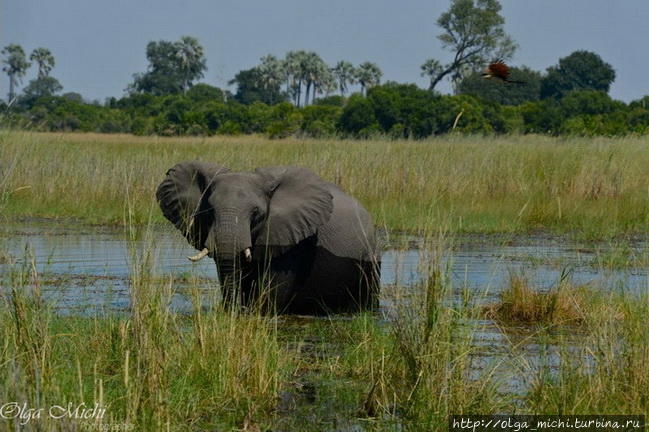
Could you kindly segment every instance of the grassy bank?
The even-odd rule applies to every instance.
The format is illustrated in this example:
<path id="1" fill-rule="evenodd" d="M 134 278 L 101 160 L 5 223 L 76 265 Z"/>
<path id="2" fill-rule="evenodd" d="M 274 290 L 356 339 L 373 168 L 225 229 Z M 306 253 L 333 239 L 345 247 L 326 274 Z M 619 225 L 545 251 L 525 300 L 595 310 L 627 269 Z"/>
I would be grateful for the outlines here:
<path id="1" fill-rule="evenodd" d="M 325 178 L 339 184 L 362 201 L 372 213 L 379 224 L 391 229 L 417 231 L 424 226 L 447 226 L 457 232 L 523 232 L 540 229 L 576 233 L 586 238 L 604 238 L 617 235 L 649 232 L 649 178 L 645 173 L 649 162 L 649 148 L 643 138 L 558 139 L 538 136 L 482 137 L 451 136 L 423 141 L 365 141 L 289 140 L 273 141 L 258 137 L 161 138 L 90 134 L 40 134 L 16 132 L 0 132 L 0 207 L 9 218 L 20 217 L 75 218 L 85 222 L 120 224 L 125 220 L 125 197 L 132 205 L 131 219 L 142 223 L 148 219 L 155 189 L 169 167 L 182 160 L 199 159 L 218 162 L 236 170 L 247 170 L 270 164 L 296 164 L 309 167 Z M 163 220 L 159 212 L 153 212 L 154 222 Z"/>

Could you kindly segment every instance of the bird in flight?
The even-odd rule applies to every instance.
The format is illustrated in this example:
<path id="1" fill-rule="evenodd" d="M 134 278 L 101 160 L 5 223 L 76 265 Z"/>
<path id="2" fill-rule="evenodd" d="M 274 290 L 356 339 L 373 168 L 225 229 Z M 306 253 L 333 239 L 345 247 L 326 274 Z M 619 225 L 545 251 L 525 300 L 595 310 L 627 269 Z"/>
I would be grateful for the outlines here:
<path id="1" fill-rule="evenodd" d="M 522 81 L 512 80 L 509 79 L 510 71 L 510 67 L 506 65 L 503 61 L 499 60 L 493 62 L 486 67 L 482 75 L 485 79 L 494 78 L 506 83 L 524 84 L 526 83 Z"/>

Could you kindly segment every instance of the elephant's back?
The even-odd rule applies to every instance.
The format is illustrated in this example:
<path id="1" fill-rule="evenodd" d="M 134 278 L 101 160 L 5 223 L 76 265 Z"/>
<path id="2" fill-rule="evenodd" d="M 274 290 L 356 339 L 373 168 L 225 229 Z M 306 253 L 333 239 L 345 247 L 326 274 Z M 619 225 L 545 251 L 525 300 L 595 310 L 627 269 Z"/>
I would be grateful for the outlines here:
<path id="1" fill-rule="evenodd" d="M 376 246 L 375 229 L 370 215 L 360 202 L 343 191 L 337 186 L 329 183 L 329 190 L 333 197 L 333 210 L 329 221 L 318 229 L 318 246 L 325 248 L 337 256 L 344 258 L 350 258 L 358 260 L 373 260 L 376 253 Z"/>
<path id="2" fill-rule="evenodd" d="M 375 229 L 370 215 L 358 201 L 332 184 L 329 191 L 333 197 L 333 209 L 331 218 L 325 224 L 318 228 L 317 237 L 317 244 L 310 273 L 303 290 L 298 291 L 293 303 L 295 310 L 301 313 L 312 313 L 325 307 L 324 311 L 333 312 L 356 311 L 360 309 L 377 307 L 378 301 L 379 277 L 380 265 L 376 248 Z"/>

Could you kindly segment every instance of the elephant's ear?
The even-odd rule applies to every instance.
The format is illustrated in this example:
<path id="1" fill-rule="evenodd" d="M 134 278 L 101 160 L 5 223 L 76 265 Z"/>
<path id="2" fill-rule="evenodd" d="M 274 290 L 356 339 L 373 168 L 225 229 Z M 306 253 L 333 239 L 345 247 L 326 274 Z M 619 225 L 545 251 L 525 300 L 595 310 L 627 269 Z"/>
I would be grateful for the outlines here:
<path id="1" fill-rule="evenodd" d="M 217 175 L 227 172 L 227 168 L 214 164 L 196 161 L 188 161 L 179 163 L 168 170 L 164 179 L 157 188 L 156 196 L 163 214 L 187 238 L 188 242 L 198 249 L 202 249 L 212 222 L 212 214 L 207 202 L 213 181 Z"/>
<path id="2" fill-rule="evenodd" d="M 308 169 L 300 167 L 282 166 L 258 168 L 256 171 L 264 181 L 267 191 L 271 196 L 265 226 L 257 237 L 256 246 L 270 247 L 274 250 L 278 250 L 295 245 L 304 239 L 315 234 L 318 228 L 330 219 L 333 209 L 333 197 L 324 180 Z"/>

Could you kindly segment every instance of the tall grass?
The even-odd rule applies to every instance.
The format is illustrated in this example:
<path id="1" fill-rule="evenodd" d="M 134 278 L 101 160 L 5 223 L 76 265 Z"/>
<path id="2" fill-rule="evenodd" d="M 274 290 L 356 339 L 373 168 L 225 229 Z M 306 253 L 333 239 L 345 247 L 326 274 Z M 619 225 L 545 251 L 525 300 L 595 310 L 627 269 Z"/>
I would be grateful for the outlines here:
<path id="1" fill-rule="evenodd" d="M 0 208 L 6 221 L 15 216 L 76 217 L 88 222 L 124 224 L 128 240 L 143 239 L 143 248 L 131 250 L 130 309 L 122 314 L 110 313 L 94 316 L 62 316 L 42 297 L 40 276 L 29 255 L 0 275 L 0 401 L 16 401 L 34 408 L 68 404 L 106 407 L 105 417 L 86 420 L 93 425 L 131 425 L 134 430 L 328 430 L 338 428 L 343 419 L 352 429 L 360 424 L 376 430 L 445 430 L 447 414 L 512 412 L 547 413 L 649 413 L 649 300 L 646 296 L 606 295 L 564 282 L 548 293 L 538 293 L 522 278 L 513 278 L 500 303 L 488 310 L 501 326 L 534 324 L 546 344 L 547 328 L 564 327 L 548 342 L 559 348 L 559 362 L 546 358 L 539 368 L 523 360 L 522 372 L 532 386 L 515 401 L 500 392 L 503 359 L 496 356 L 487 368 L 477 372 L 473 362 L 480 353 L 474 342 L 485 318 L 475 296 L 451 286 L 443 258 L 454 239 L 444 236 L 457 230 L 485 232 L 537 229 L 576 230 L 594 238 L 648 230 L 647 169 L 649 152 L 643 142 L 633 139 L 559 140 L 543 137 L 470 138 L 448 137 L 420 142 L 398 141 L 270 141 L 259 138 L 162 139 L 125 136 L 49 134 L 0 132 Z M 372 210 L 380 225 L 419 232 L 424 238 L 422 280 L 416 287 L 396 287 L 397 305 L 388 318 L 366 314 L 289 326 L 286 320 L 221 308 L 214 297 L 206 308 L 198 286 L 190 286 L 194 312 L 181 316 L 169 306 L 178 283 L 171 277 L 153 277 L 151 223 L 162 219 L 152 203 L 154 190 L 167 168 L 179 161 L 194 158 L 217 161 L 237 170 L 272 164 L 305 164 L 358 197 Z M 43 417 L 32 430 L 70 430 L 81 423 L 78 419 L 55 420 Z M 583 342 L 561 340 L 578 326 Z M 507 359 L 516 359 L 520 351 L 515 345 L 505 347 Z M 21 418 L 0 424 L 19 429 Z"/>
<path id="2" fill-rule="evenodd" d="M 99 315 L 91 317 L 58 315 L 40 294 L 39 273 L 31 265 L 14 267 L 3 283 L 9 290 L 0 308 L 0 401 L 45 410 L 40 419 L 13 418 L 0 420 L 2 426 L 19 428 L 21 422 L 29 430 L 72 430 L 73 426 L 127 430 L 160 431 L 226 430 L 264 422 L 271 418 L 277 396 L 290 371 L 290 352 L 283 349 L 278 340 L 275 320 L 256 314 L 240 314 L 216 306 L 203 310 L 197 289 L 193 290 L 197 310 L 188 317 L 171 311 L 170 305 L 175 281 L 152 276 L 148 249 L 133 254 L 130 286 L 131 304 L 129 313 Z M 69 418 L 54 419 L 46 411 L 52 406 L 69 405 L 92 408 L 96 404 L 105 409 L 105 416 L 87 419 Z"/>
<path id="3" fill-rule="evenodd" d="M 560 345 L 558 365 L 542 364 L 526 400 L 528 409 L 533 413 L 589 414 L 594 412 L 612 414 L 649 414 L 649 318 L 649 298 L 645 292 L 640 298 L 625 294 L 600 296 L 600 306 L 589 311 L 587 331 L 579 346 Z"/>
<path id="4" fill-rule="evenodd" d="M 530 340 L 539 344 L 541 355 L 535 363 L 525 356 L 518 357 L 525 380 L 531 384 L 522 401 L 522 410 L 535 414 L 649 414 L 649 291 L 638 293 L 623 291 L 604 291 L 600 288 L 584 285 L 577 286 L 571 283 L 568 277 L 562 277 L 556 286 L 545 292 L 532 288 L 524 276 L 512 275 L 509 286 L 501 293 L 501 302 L 482 309 L 488 316 L 496 320 L 505 332 L 522 327 L 533 332 Z M 513 344 L 511 348 L 512 354 L 520 350 Z"/>
<path id="5" fill-rule="evenodd" d="M 649 201 L 647 197 L 649 150 L 642 139 L 573 138 L 569 139 L 535 136 L 481 137 L 448 136 L 422 141 L 283 140 L 273 141 L 258 137 L 162 138 L 90 134 L 42 134 L 2 131 L 0 135 L 0 161 L 17 161 L 7 180 L 5 190 L 16 191 L 7 197 L 7 214 L 22 216 L 72 217 L 95 223 L 120 223 L 123 209 L 123 192 L 128 189 L 138 209 L 149 200 L 166 170 L 180 160 L 197 159 L 219 162 L 235 170 L 248 170 L 270 164 L 297 164 L 309 167 L 325 178 L 339 184 L 366 204 L 379 223 L 393 229 L 415 230 L 424 225 L 450 225 L 452 229 L 468 232 L 506 232 L 545 229 L 579 232 L 588 237 L 605 237 L 623 233 L 646 232 L 649 225 Z M 136 217 L 145 217 L 136 209 Z"/>
<path id="6" fill-rule="evenodd" d="M 423 249 L 422 281 L 414 287 L 396 287 L 396 305 L 387 319 L 372 313 L 321 320 L 275 318 L 223 309 L 210 297 L 207 302 L 196 285 L 189 290 L 194 307 L 192 314 L 178 314 L 169 307 L 177 281 L 153 274 L 150 230 L 134 228 L 127 235 L 144 240 L 140 249 L 131 251 L 130 308 L 127 312 L 90 316 L 61 316 L 43 296 L 39 274 L 29 257 L 13 267 L 2 278 L 3 300 L 0 306 L 0 401 L 15 401 L 33 408 L 84 403 L 89 409 L 96 404 L 107 409 L 104 418 L 34 420 L 24 430 L 55 431 L 90 425 L 94 427 L 130 425 L 134 431 L 233 430 L 324 430 L 365 427 L 369 430 L 446 430 L 447 415 L 462 413 L 649 413 L 649 362 L 649 298 L 573 286 L 567 279 L 546 293 L 535 293 L 522 277 L 513 276 L 499 306 L 488 309 L 507 334 L 507 326 L 534 325 L 530 341 L 553 348 L 553 354 L 531 362 L 517 344 L 506 345 L 483 366 L 485 357 L 476 339 L 484 324 L 484 310 L 475 294 L 452 287 L 443 258 L 449 240 L 428 237 Z M 532 385 L 519 395 L 504 394 L 501 389 L 518 374 Z M 18 429 L 21 419 L 1 420 L 0 425 Z M 520 367 L 505 367 L 520 360 Z"/>
<path id="7" fill-rule="evenodd" d="M 473 341 L 482 324 L 478 321 L 479 311 L 475 304 L 476 298 L 467 291 L 454 289 L 449 278 L 449 269 L 442 264 L 443 254 L 447 253 L 445 239 L 436 237 L 427 237 L 422 252 L 422 282 L 411 288 L 397 290 L 394 309 L 388 324 L 379 332 L 376 326 L 363 325 L 363 331 L 353 339 L 349 366 L 359 378 L 367 383 L 360 411 L 384 425 L 391 424 L 398 430 L 446 430 L 449 414 L 476 413 L 493 414 L 511 409 L 510 399 L 498 392 L 499 380 L 495 376 L 496 361 L 481 372 L 476 371 L 474 361 L 479 352 Z"/>

